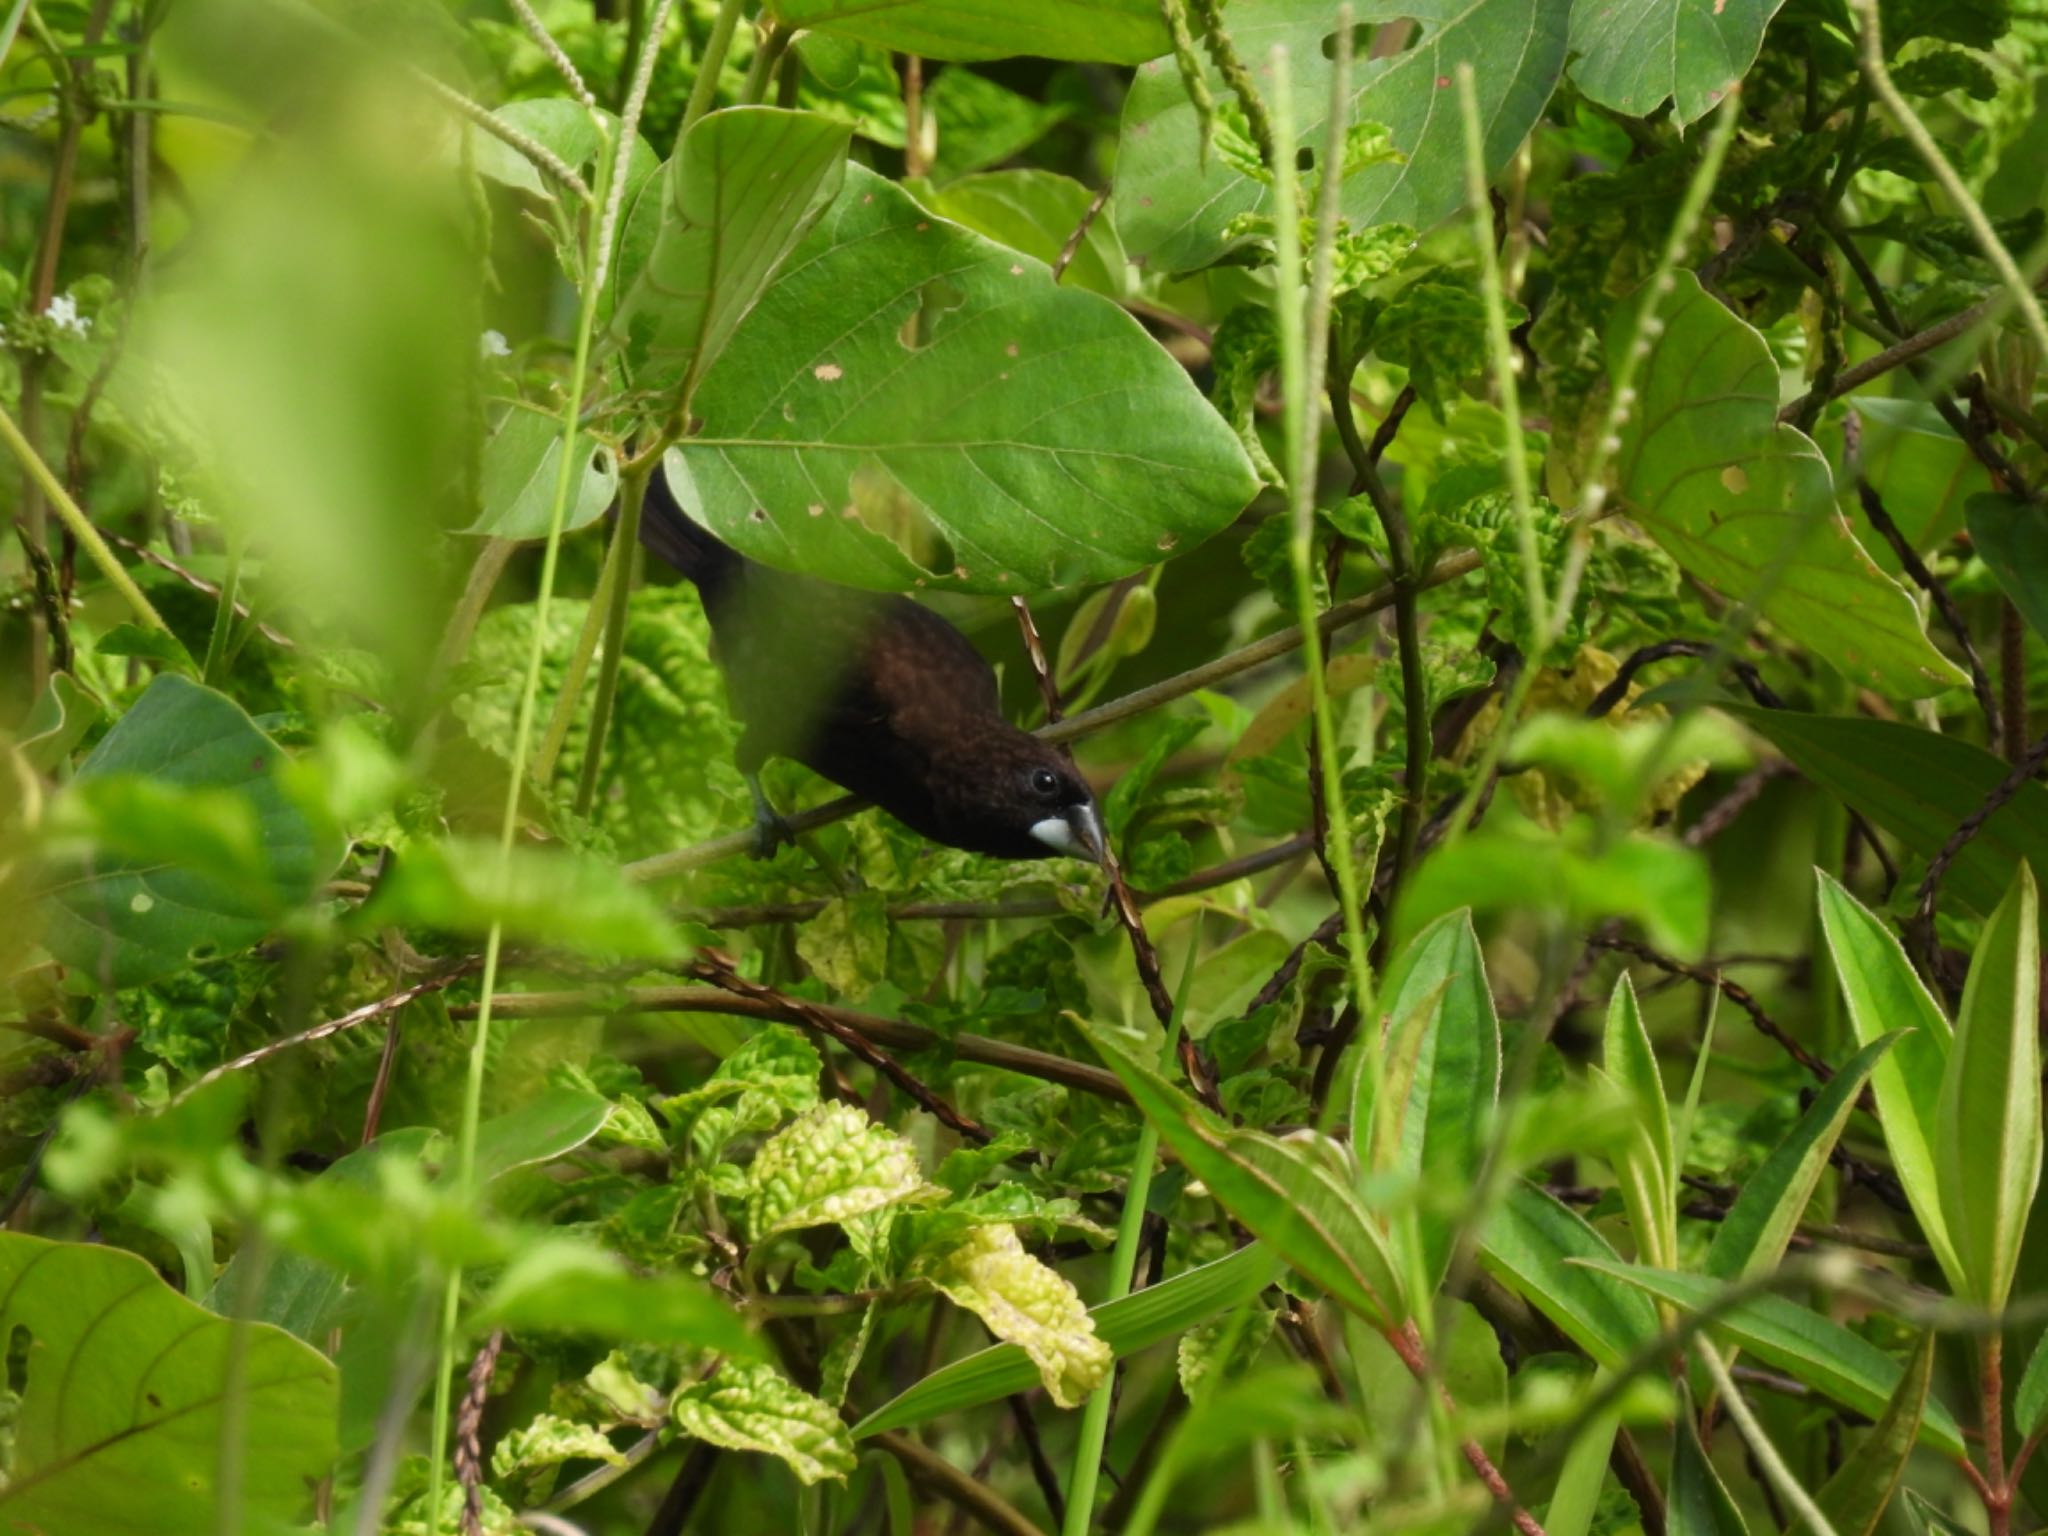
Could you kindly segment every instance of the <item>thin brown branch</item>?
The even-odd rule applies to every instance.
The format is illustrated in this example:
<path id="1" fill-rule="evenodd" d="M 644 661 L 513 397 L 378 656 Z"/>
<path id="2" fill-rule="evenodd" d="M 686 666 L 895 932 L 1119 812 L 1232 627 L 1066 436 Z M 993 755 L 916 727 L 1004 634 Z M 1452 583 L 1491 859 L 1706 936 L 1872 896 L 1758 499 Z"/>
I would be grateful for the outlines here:
<path id="1" fill-rule="evenodd" d="M 2027 705 L 2026 648 L 2027 626 L 2017 606 L 2009 598 L 2002 601 L 2000 616 L 2000 673 L 2004 695 L 2002 739 L 1997 739 L 1997 748 L 2009 762 L 2018 762 L 2025 756 L 2028 715 Z"/>
<path id="2" fill-rule="evenodd" d="M 1498 1505 L 1509 1509 L 1514 1526 L 1525 1536 L 1545 1536 L 1542 1526 L 1518 1503 L 1505 1479 L 1480 1445 L 1468 1437 L 1460 1443 L 1460 1451 Z M 1383 1330 L 1383 1335 L 1416 1380 L 1426 1386 L 1434 1382 L 1446 1412 L 1455 1412 L 1455 1403 L 1431 1366 L 1419 1331 L 1411 1320 Z"/>
<path id="3" fill-rule="evenodd" d="M 1789 1036 L 1762 1007 L 1753 994 L 1718 971 L 1710 970 L 1666 955 L 1637 940 L 1603 932 L 1588 941 L 1599 947 L 1629 954 L 1661 970 L 1713 988 L 1748 1015 L 1755 1027 L 1815 1078 L 1823 1083 L 1831 1080 L 1834 1070 Z"/>
<path id="4" fill-rule="evenodd" d="M 871 1443 L 898 1459 L 913 1479 L 970 1515 L 995 1536 L 1046 1536 L 1042 1531 L 991 1488 L 953 1466 L 941 1456 L 905 1434 L 887 1431 L 871 1436 Z"/>
<path id="5" fill-rule="evenodd" d="M 1008 1407 L 1020 1438 L 1024 1443 L 1032 1473 L 1055 1526 L 1064 1527 L 1066 1519 L 1066 1503 L 1057 1472 L 1047 1456 L 1028 1394 L 1014 1393 L 1008 1397 Z"/>
<path id="6" fill-rule="evenodd" d="M 1951 864 L 1977 835 L 1992 816 L 2005 807 L 2048 761 L 2048 734 L 2034 743 L 1978 807 L 1960 822 L 1931 861 L 1916 894 L 1915 926 L 1924 930 L 1924 941 L 1931 947 L 1933 940 L 1933 918 L 1940 884 Z"/>
<path id="7" fill-rule="evenodd" d="M 218 601 L 222 593 L 220 585 L 190 570 L 171 558 L 141 543 L 115 532 L 108 532 L 105 536 L 110 543 L 176 577 L 195 590 Z M 254 625 L 255 630 L 271 643 L 285 650 L 297 650 L 297 643 L 290 636 L 255 618 L 249 605 L 237 599 L 232 608 L 238 620 Z"/>
<path id="8" fill-rule="evenodd" d="M 475 1357 L 468 1373 L 466 1392 L 458 1408 L 456 1427 L 455 1468 L 457 1481 L 463 1491 L 462 1536 L 483 1536 L 482 1486 L 484 1475 L 480 1435 L 481 1424 L 495 1367 L 504 1342 L 503 1329 L 493 1331 Z"/>
<path id="9" fill-rule="evenodd" d="M 836 1011 L 787 995 L 740 975 L 730 959 L 714 949 L 701 949 L 689 968 L 692 974 L 735 996 L 785 1009 L 803 1023 L 836 1041 L 847 1051 L 883 1075 L 935 1119 L 964 1138 L 984 1145 L 994 1138 L 985 1127 L 959 1111 L 899 1063 L 887 1050 L 834 1016 Z"/>
<path id="10" fill-rule="evenodd" d="M 1766 761 L 1740 779 L 1729 791 L 1684 832 L 1682 839 L 1686 846 L 1697 848 L 1719 836 L 1757 799 L 1768 785 L 1777 779 L 1796 775 L 1796 769 L 1788 760 L 1775 758 Z"/>
<path id="11" fill-rule="evenodd" d="M 1052 742 L 1071 742 L 1281 658 L 1302 644 L 1300 626 L 1290 625 L 1226 655 L 1043 727 L 1037 734 Z M 757 835 L 750 830 L 727 834 L 690 847 L 632 862 L 623 867 L 629 878 L 642 881 L 662 879 L 754 850 Z M 1316 622 L 1324 639 L 1390 606 L 1395 598 L 1392 586 L 1382 586 L 1329 608 Z M 1415 583 L 1418 591 L 1446 584 L 1480 568 L 1480 552 L 1468 548 L 1443 556 Z M 829 824 L 866 807 L 857 797 L 845 796 L 787 818 L 793 832 L 804 832 Z"/>
<path id="12" fill-rule="evenodd" d="M 1987 740 L 1995 745 L 2001 739 L 2000 710 L 1983 663 L 1962 614 L 1946 586 L 1931 571 L 1891 517 L 1881 497 L 1862 472 L 1862 427 L 1860 413 L 1852 409 L 1845 414 L 1842 425 L 1844 440 L 1843 457 L 1867 520 L 1893 551 L 1907 575 L 1928 596 L 1958 644 L 1968 667 L 1973 693 L 1986 722 Z"/>
<path id="13" fill-rule="evenodd" d="M 1053 281 L 1058 284 L 1077 254 L 1092 224 L 1106 203 L 1111 193 L 1111 188 L 1106 185 L 1094 195 L 1074 229 L 1062 247 L 1052 267 Z"/>

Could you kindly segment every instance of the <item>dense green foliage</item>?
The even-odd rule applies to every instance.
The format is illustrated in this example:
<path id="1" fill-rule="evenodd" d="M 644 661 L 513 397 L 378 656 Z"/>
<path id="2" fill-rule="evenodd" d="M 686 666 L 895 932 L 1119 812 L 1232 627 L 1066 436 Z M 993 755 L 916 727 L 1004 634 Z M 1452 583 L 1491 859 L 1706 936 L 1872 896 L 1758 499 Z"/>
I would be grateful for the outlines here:
<path id="1" fill-rule="evenodd" d="M 0 402 L 12 525 L 0 583 L 0 1529 L 59 1533 L 454 1532 L 1454 1532 L 2002 1536 L 2048 1524 L 2048 1222 L 2039 1225 L 2048 736 L 2048 324 L 2048 19 L 2012 0 L 493 0 L 27 0 L 0 7 Z M 788 762 L 767 775 L 802 836 L 760 860 L 699 599 L 637 550 L 640 503 L 657 464 L 695 516 L 761 561 L 927 600 L 997 659 L 1012 714 L 1075 744 L 1117 859 L 1008 864 L 932 846 Z"/>

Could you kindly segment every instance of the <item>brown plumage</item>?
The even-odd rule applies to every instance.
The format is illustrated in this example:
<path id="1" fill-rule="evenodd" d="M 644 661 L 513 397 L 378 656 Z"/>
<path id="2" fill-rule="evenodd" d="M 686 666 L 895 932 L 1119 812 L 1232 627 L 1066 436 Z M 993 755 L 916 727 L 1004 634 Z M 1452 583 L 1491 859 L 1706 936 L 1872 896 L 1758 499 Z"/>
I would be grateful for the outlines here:
<path id="1" fill-rule="evenodd" d="M 1101 823 L 1091 791 L 1063 754 L 1010 723 L 1002 714 L 994 670 L 957 628 L 904 596 L 871 593 L 776 570 L 742 556 L 688 517 L 658 472 L 646 489 L 641 541 L 695 584 L 702 596 L 732 710 L 744 727 L 736 757 L 754 790 L 765 830 L 775 826 L 756 779 L 768 756 L 787 756 L 872 802 L 933 841 L 1004 858 L 1101 854 Z"/>

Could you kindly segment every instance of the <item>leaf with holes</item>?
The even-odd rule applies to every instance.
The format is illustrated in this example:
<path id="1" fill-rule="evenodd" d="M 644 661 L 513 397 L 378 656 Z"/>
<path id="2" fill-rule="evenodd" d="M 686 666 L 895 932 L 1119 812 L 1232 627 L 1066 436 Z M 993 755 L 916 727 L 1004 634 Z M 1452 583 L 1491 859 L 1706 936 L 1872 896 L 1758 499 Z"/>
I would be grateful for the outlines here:
<path id="1" fill-rule="evenodd" d="M 781 0 L 770 0 L 768 9 L 787 24 L 852 38 L 883 48 L 939 60 L 970 61 L 1030 55 L 1042 58 L 1130 65 L 1166 53 L 1170 44 L 1154 0 L 971 0 Z"/>
<path id="2" fill-rule="evenodd" d="M 1681 270 L 1659 310 L 1662 330 L 1638 374 L 1640 398 L 1628 418 L 1616 464 L 1617 489 L 1632 515 L 1688 573 L 1735 601 L 1756 604 L 1763 616 L 1856 682 L 1899 697 L 1919 699 L 1968 679 L 1928 641 L 1913 599 L 1872 561 L 1837 510 L 1827 462 L 1810 438 L 1777 420 L 1780 375 L 1763 336 L 1706 293 L 1692 273 Z M 1608 328 L 1611 353 L 1628 344 L 1641 290 Z"/>
<path id="3" fill-rule="evenodd" d="M 1453 75 L 1459 62 L 1473 64 L 1489 175 L 1506 164 L 1543 111 L 1564 67 L 1571 0 L 1374 0 L 1354 7 L 1354 23 L 1368 36 L 1373 24 L 1411 18 L 1421 33 L 1413 45 L 1384 58 L 1358 60 L 1349 118 L 1385 125 L 1402 159 L 1368 167 L 1344 179 L 1340 213 L 1356 231 L 1393 221 L 1424 229 L 1459 208 L 1465 197 L 1463 138 Z M 1210 264 L 1240 241 L 1232 221 L 1267 209 L 1272 189 L 1232 168 L 1217 154 L 1201 160 L 1198 119 L 1172 58 L 1143 65 L 1124 103 L 1113 205 L 1115 223 L 1134 259 L 1155 270 L 1178 273 Z M 1326 49 L 1334 27 L 1334 8 L 1324 0 L 1237 0 L 1223 17 L 1231 37 L 1263 95 L 1273 93 L 1269 52 L 1276 44 L 1288 48 L 1297 145 L 1320 162 L 1328 137 L 1331 65 Z M 1211 67 L 1211 89 L 1221 101 L 1230 94 Z"/>
<path id="4" fill-rule="evenodd" d="M 59 861 L 51 873 L 45 943 L 63 964 L 114 987 L 131 987 L 188 967 L 198 955 L 239 953 L 262 939 L 291 908 L 309 898 L 340 855 L 287 797 L 276 776 L 284 753 L 228 697 L 177 676 L 160 675 L 82 763 L 73 784 L 93 802 L 97 848 Z"/>
<path id="5" fill-rule="evenodd" d="M 1573 82 L 1591 99 L 1631 117 L 1646 117 L 1668 99 L 1674 101 L 1675 121 L 1681 127 L 1703 116 L 1741 79 L 1757 56 L 1767 24 L 1785 0 L 1584 0 L 1574 8 L 1570 36 Z"/>
<path id="6" fill-rule="evenodd" d="M 761 107 L 738 107 L 704 116 L 690 128 L 664 174 L 660 221 L 652 249 L 613 320 L 635 383 L 641 389 L 678 393 L 685 402 L 800 239 L 830 204 L 841 183 L 850 128 L 818 114 Z"/>
<path id="7" fill-rule="evenodd" d="M 241 1518 L 252 1526 L 284 1525 L 311 1516 L 313 1486 L 335 1459 L 336 1368 L 315 1350 L 279 1329 L 261 1324 L 237 1325 L 206 1311 L 167 1286 L 143 1259 L 109 1246 L 50 1242 L 15 1233 L 0 1233 L 0 1349 L 10 1356 L 25 1343 L 8 1478 L 0 1484 L 0 1528 L 12 1532 L 91 1532 L 98 1536 L 212 1536 L 217 1527 L 218 1477 L 230 1389 L 249 1438 L 237 1490 Z"/>
<path id="8" fill-rule="evenodd" d="M 897 187 L 855 166 L 834 206 L 794 254 L 703 381 L 694 407 L 701 429 L 668 455 L 669 481 L 691 511 L 730 544 L 771 563 L 873 588 L 936 587 L 1016 593 L 1119 578 L 1215 532 L 1234 518 L 1258 488 L 1244 450 L 1177 363 L 1112 302 L 1055 284 L 1044 265 L 931 216 Z"/>

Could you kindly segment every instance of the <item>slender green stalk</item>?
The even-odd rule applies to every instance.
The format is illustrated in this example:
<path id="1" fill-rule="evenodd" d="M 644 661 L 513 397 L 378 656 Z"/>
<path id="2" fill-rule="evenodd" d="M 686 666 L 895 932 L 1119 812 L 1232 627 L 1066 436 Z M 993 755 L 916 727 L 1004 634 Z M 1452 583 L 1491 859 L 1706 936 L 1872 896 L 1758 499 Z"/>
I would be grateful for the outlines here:
<path id="1" fill-rule="evenodd" d="M 1462 837 L 1525 708 L 1542 653 L 1555 637 L 1548 629 L 1553 616 L 1569 615 L 1590 550 L 1591 527 L 1609 515 L 1606 477 L 1611 460 L 1620 451 L 1622 430 L 1637 401 L 1635 379 L 1664 325 L 1657 312 L 1673 286 L 1672 273 L 1689 245 L 1724 162 L 1740 112 L 1740 92 L 1730 91 L 1722 101 L 1657 264 L 1642 288 L 1629 339 L 1614 366 L 1606 409 L 1581 481 L 1581 501 L 1573 520 L 1573 541 L 1543 628 L 1531 623 L 1536 642 L 1533 653 L 1509 689 L 1496 730 L 1485 745 L 1470 782 L 1444 832 L 1446 845 Z M 1475 238 L 1482 251 L 1481 273 L 1489 304 L 1489 349 L 1504 401 L 1513 399 L 1512 358 L 1507 346 L 1504 303 L 1500 309 L 1501 330 L 1495 336 L 1492 309 L 1501 299 L 1492 248 L 1476 109 L 1467 65 L 1461 75 L 1460 107 L 1466 115 L 1468 192 L 1475 205 Z M 1526 460 L 1518 419 L 1508 426 L 1504 448 L 1513 484 L 1514 466 L 1520 466 L 1523 496 L 1528 490 Z M 1518 525 L 1525 509 L 1518 498 Z M 1534 549 L 1525 546 L 1525 562 Z"/>
<path id="2" fill-rule="evenodd" d="M 615 540 L 610 545 L 575 645 L 569 656 L 551 715 L 529 771 L 534 784 L 545 785 L 552 781 L 557 762 L 576 714 L 591 661 L 595 658 L 610 606 L 610 595 L 620 577 L 617 567 L 626 549 Z"/>
<path id="3" fill-rule="evenodd" d="M 1067 1497 L 1063 1536 L 1086 1536 L 1091 1527 L 1115 1389 L 1114 1364 L 1110 1374 L 1088 1399 L 1080 1428 Z M 1148 1118 L 1142 1123 L 1133 1156 L 1108 1280 L 1102 1300 L 1105 1304 L 1130 1294 L 1159 1140 L 1156 1128 Z M 1161 1071 L 1168 1070 L 1174 1060 L 1200 946 L 1199 918 L 1194 925 L 1160 1059 Z"/>
<path id="4" fill-rule="evenodd" d="M 1326 156 L 1308 295 L 1301 287 L 1300 219 L 1289 57 L 1284 47 L 1272 50 L 1274 142 L 1288 149 L 1272 156 L 1277 255 L 1275 294 L 1291 526 L 1289 549 L 1306 674 L 1309 679 L 1329 830 L 1329 858 L 1338 883 L 1355 1009 L 1362 1020 L 1371 1020 L 1374 990 L 1363 929 L 1363 914 L 1333 713 L 1325 675 L 1313 590 L 1313 503 L 1321 429 L 1320 394 L 1314 384 L 1325 370 L 1334 245 L 1350 62 L 1350 27 L 1347 18 L 1338 24 L 1331 153 Z M 1365 1027 L 1365 1067 L 1377 1089 L 1382 1069 L 1380 1030 Z"/>
<path id="5" fill-rule="evenodd" d="M 28 479 L 40 489 L 65 526 L 146 627 L 168 631 L 168 627 L 91 522 L 8 413 L 0 409 L 0 436 L 22 467 Z"/>
<path id="6" fill-rule="evenodd" d="M 2037 348 L 2048 355 L 2048 323 L 2034 290 L 1993 228 L 1987 214 L 1940 149 L 1928 129 L 1894 84 L 1884 61 L 1877 0 L 1851 0 L 1861 24 L 1862 64 L 1871 87 L 1942 187 L 2021 312 Z"/>
<path id="7" fill-rule="evenodd" d="M 1764 1474 L 1764 1480 L 1774 1486 L 1798 1519 L 1816 1536 L 1836 1536 L 1835 1530 L 1803 1482 L 1793 1474 L 1743 1398 L 1711 1338 L 1702 1338 L 1695 1352 L 1714 1381 L 1722 1403 Z"/>
<path id="8" fill-rule="evenodd" d="M 745 0 L 723 0 L 698 66 L 698 71 L 677 138 L 678 150 L 691 127 L 709 111 L 716 96 L 718 82 Z"/>
<path id="9" fill-rule="evenodd" d="M 653 468 L 628 469 L 621 482 L 618 516 L 606 567 L 609 580 L 598 681 L 574 806 L 579 816 L 587 816 L 594 805 L 604 750 L 617 689 L 645 491 Z"/>
<path id="10" fill-rule="evenodd" d="M 548 619 L 566 515 L 580 458 L 575 449 L 594 332 L 599 288 L 587 281 L 582 295 L 573 364 L 563 409 L 563 443 L 535 607 L 535 619 L 510 756 L 515 765 L 528 761 L 548 632 Z M 458 1142 L 457 1187 L 465 1198 L 474 1198 L 476 1153 L 502 935 L 502 926 L 494 921 L 487 934 L 478 1014 L 470 1048 Z M 428 1536 L 438 1536 L 441 1488 L 447 1448 L 452 1375 L 455 1368 L 463 1271 L 459 1265 L 451 1268 L 444 1291 L 436 1374 L 428 1496 Z M 508 872 L 524 778 L 518 772 L 509 775 L 499 834 L 501 877 Z M 601 204 L 627 142 L 623 134 L 614 138 L 603 118 L 593 114 L 593 121 L 606 144 L 600 156 L 594 201 Z M 604 264 L 602 219 L 591 219 L 585 271 L 592 274 Z"/>
<path id="11" fill-rule="evenodd" d="M 216 612 L 202 669 L 202 679 L 208 686 L 217 686 L 226 670 L 229 638 L 233 629 L 244 546 L 244 540 L 237 534 L 230 532 L 227 542 L 227 565 L 222 579 Z"/>
<path id="12" fill-rule="evenodd" d="M 757 40 L 756 51 L 743 84 L 740 100 L 743 104 L 757 104 L 763 100 L 769 83 L 791 40 L 791 30 L 770 21 L 765 23 Z"/>

